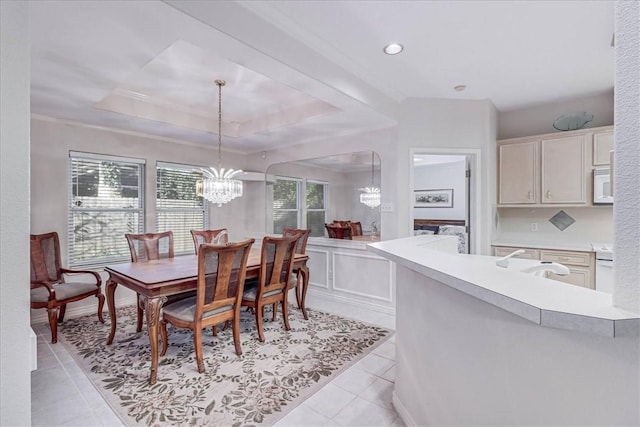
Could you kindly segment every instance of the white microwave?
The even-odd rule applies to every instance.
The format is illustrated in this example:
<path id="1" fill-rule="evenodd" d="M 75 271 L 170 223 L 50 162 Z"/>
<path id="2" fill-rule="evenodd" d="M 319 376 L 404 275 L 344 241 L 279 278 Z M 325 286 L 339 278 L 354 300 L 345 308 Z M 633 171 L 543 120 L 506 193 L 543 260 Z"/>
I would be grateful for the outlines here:
<path id="1" fill-rule="evenodd" d="M 603 204 L 613 204 L 613 198 L 611 190 L 610 167 L 598 167 L 593 170 L 593 203 L 598 205 Z"/>

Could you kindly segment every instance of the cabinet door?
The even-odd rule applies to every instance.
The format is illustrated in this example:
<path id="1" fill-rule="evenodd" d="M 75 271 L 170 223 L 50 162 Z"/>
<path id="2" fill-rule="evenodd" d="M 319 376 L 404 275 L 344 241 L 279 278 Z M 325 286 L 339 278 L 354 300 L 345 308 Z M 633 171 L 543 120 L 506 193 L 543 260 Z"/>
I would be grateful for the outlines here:
<path id="1" fill-rule="evenodd" d="M 593 166 L 606 165 L 610 165 L 610 153 L 614 148 L 613 130 L 608 130 L 601 132 L 597 132 L 593 134 Z"/>
<path id="2" fill-rule="evenodd" d="M 528 142 L 499 145 L 499 197 L 498 204 L 535 204 L 537 200 L 538 162 L 538 141 L 532 141 Z"/>
<path id="3" fill-rule="evenodd" d="M 556 275 L 552 273 L 549 274 L 548 278 L 566 283 L 592 289 L 596 289 L 592 281 L 592 277 L 590 269 L 588 268 L 572 266 L 568 266 L 570 270 L 570 274 L 565 276 Z"/>
<path id="4" fill-rule="evenodd" d="M 587 177 L 585 171 L 586 140 L 585 135 L 578 135 L 560 138 L 548 139 L 541 140 L 541 168 L 542 184 L 541 203 L 545 204 L 564 203 L 573 203 L 586 204 L 586 185 Z"/>

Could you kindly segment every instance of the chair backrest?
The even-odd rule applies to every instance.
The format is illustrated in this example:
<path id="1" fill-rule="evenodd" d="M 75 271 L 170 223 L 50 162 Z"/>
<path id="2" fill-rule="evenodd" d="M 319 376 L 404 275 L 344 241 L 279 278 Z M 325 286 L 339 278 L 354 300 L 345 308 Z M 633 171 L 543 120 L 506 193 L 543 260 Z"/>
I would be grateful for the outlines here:
<path id="1" fill-rule="evenodd" d="M 350 220 L 335 220 L 331 223 L 338 225 L 342 227 L 349 227 L 351 222 Z"/>
<path id="2" fill-rule="evenodd" d="M 172 231 L 165 231 L 167 232 L 138 234 L 125 234 L 130 250 L 132 262 L 137 262 L 153 260 L 164 258 L 173 258 L 174 254 L 173 235 Z"/>
<path id="3" fill-rule="evenodd" d="M 302 254 L 306 254 L 306 249 L 307 243 L 312 229 L 299 229 L 283 228 L 283 236 L 291 236 L 300 235 L 296 248 L 296 253 Z"/>
<path id="4" fill-rule="evenodd" d="M 243 292 L 246 273 L 246 267 L 250 249 L 256 239 L 249 239 L 244 241 L 224 245 L 203 244 L 199 247 L 198 258 L 198 268 L 197 301 L 195 313 L 195 320 L 202 318 L 203 314 L 222 307 L 229 306 L 239 309 Z"/>
<path id="5" fill-rule="evenodd" d="M 260 299 L 265 293 L 269 293 L 283 289 L 288 289 L 290 278 L 291 278 L 296 245 L 300 235 L 294 235 L 295 236 L 277 237 L 265 236 L 262 241 L 261 256 L 261 261 L 257 294 L 256 299 Z"/>
<path id="6" fill-rule="evenodd" d="M 324 224 L 327 231 L 329 238 L 344 239 L 351 239 L 351 228 L 347 226 L 348 227 L 344 227 L 336 224 Z"/>
<path id="7" fill-rule="evenodd" d="M 45 281 L 53 283 L 61 283 L 65 281 L 61 272 L 60 250 L 59 239 L 57 232 L 51 232 L 49 233 L 34 235 L 30 235 L 30 247 L 31 281 Z"/>
<path id="8" fill-rule="evenodd" d="M 209 230 L 190 230 L 194 243 L 195 249 L 195 253 L 198 254 L 199 246 L 204 243 L 211 244 L 219 245 L 228 243 L 228 231 L 225 227 L 221 229 Z"/>
<path id="9" fill-rule="evenodd" d="M 361 236 L 363 235 L 361 222 L 352 222 L 349 224 L 351 231 L 351 235 L 354 236 Z"/>

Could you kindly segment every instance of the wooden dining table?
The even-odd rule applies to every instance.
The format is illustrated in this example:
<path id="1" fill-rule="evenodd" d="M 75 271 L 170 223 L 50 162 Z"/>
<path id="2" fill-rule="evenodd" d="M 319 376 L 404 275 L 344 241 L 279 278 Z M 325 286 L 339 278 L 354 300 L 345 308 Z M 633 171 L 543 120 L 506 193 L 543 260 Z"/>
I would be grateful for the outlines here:
<path id="1" fill-rule="evenodd" d="M 157 380 L 158 352 L 158 330 L 161 308 L 169 296 L 197 290 L 197 255 L 185 255 L 143 262 L 133 262 L 110 265 L 104 268 L 110 274 L 106 284 L 106 294 L 111 325 L 107 345 L 112 344 L 115 336 L 117 321 L 115 302 L 115 292 L 117 285 L 121 285 L 134 291 L 140 295 L 144 308 L 151 351 L 151 370 L 149 380 L 150 385 L 155 384 Z M 307 265 L 308 256 L 303 254 L 295 254 L 293 271 L 299 273 L 302 284 L 296 290 L 301 309 L 306 319 L 306 311 L 304 303 L 308 286 L 309 272 Z M 261 253 L 259 248 L 253 248 L 249 254 L 246 270 L 246 279 L 257 278 L 259 274 Z"/>

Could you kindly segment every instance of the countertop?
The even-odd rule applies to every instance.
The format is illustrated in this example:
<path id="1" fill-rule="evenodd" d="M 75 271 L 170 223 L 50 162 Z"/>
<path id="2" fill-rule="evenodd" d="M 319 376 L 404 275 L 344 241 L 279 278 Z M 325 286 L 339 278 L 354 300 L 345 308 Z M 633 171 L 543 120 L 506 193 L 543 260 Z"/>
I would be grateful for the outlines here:
<path id="1" fill-rule="evenodd" d="M 560 250 L 571 251 L 594 252 L 591 243 L 572 243 L 541 241 L 533 241 L 529 240 L 525 243 L 521 240 L 497 239 L 490 244 L 494 246 L 518 247 L 534 249 L 541 249 Z"/>
<path id="2" fill-rule="evenodd" d="M 510 259 L 510 268 L 501 268 L 494 265 L 497 257 L 449 253 L 434 248 L 443 243 L 436 238 L 444 236 L 424 235 L 369 244 L 368 250 L 451 287 L 493 305 L 501 308 L 542 326 L 588 332 L 612 337 L 627 336 L 638 336 L 640 332 L 640 313 L 635 313 L 617 308 L 612 305 L 612 295 L 523 273 L 518 270 L 535 261 Z"/>
<path id="3" fill-rule="evenodd" d="M 321 246 L 335 247 L 366 250 L 367 243 L 380 242 L 379 236 L 355 236 L 353 240 L 345 239 L 339 239 L 323 237 L 310 237 L 308 241 L 308 245 Z"/>

